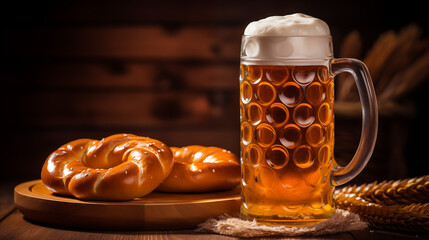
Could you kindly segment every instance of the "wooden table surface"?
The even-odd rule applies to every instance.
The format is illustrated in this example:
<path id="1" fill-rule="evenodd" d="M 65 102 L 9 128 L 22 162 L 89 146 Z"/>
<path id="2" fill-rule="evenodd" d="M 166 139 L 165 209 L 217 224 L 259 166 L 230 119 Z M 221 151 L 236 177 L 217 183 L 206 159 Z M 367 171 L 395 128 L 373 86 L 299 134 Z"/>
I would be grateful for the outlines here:
<path id="1" fill-rule="evenodd" d="M 42 240 L 45 239 L 63 239 L 61 240 L 76 239 L 82 240 L 89 239 L 101 239 L 106 240 L 113 239 L 117 240 L 128 239 L 239 239 L 232 237 L 215 234 L 203 233 L 197 233 L 192 229 L 186 230 L 164 231 L 93 231 L 74 229 L 65 229 L 52 227 L 38 224 L 25 219 L 21 212 L 14 206 L 13 199 L 13 188 L 20 182 L 2 182 L 0 185 L 0 239 L 10 240 L 17 239 L 23 240 L 28 239 Z M 344 240 L 351 239 L 363 239 L 367 240 L 376 239 L 393 239 L 397 240 L 408 239 L 429 239 L 429 234 L 414 234 L 366 229 L 361 231 L 355 231 L 311 239 L 340 239 Z"/>

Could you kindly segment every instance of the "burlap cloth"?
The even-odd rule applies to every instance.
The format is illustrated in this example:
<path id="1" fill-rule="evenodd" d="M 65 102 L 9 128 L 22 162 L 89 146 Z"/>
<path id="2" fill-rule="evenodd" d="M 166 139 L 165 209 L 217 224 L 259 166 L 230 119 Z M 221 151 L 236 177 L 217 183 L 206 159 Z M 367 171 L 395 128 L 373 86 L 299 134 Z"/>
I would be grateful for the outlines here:
<path id="1" fill-rule="evenodd" d="M 270 236 L 283 237 L 299 237 L 306 236 L 304 237 L 327 235 L 344 232 L 355 230 L 361 230 L 367 228 L 367 223 L 360 220 L 359 215 L 345 210 L 337 209 L 333 216 L 329 219 L 319 223 L 304 227 L 267 226 L 266 225 L 258 224 L 255 220 L 251 221 L 238 218 L 237 216 L 223 215 L 215 219 L 210 219 L 200 225 L 196 231 L 201 232 L 210 232 L 237 237 L 249 238 L 252 237 L 266 237 Z"/>

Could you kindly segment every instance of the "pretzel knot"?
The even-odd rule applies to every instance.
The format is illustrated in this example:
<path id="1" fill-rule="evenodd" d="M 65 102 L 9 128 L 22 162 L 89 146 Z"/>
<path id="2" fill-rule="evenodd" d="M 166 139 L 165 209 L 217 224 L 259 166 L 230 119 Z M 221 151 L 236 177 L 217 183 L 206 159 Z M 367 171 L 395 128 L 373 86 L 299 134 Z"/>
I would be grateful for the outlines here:
<path id="1" fill-rule="evenodd" d="M 156 190 L 162 192 L 189 192 L 193 193 L 200 192 L 208 192 L 232 189 L 238 185 L 241 180 L 240 167 L 240 163 L 237 157 L 229 151 L 216 147 L 207 147 L 196 145 L 192 145 L 181 148 L 171 147 L 171 149 L 174 155 L 174 167 L 170 174 L 161 184 Z"/>
<path id="2" fill-rule="evenodd" d="M 71 195 L 79 199 L 88 200 L 130 200 L 136 197 L 141 197 L 153 191 L 170 173 L 173 167 L 173 155 L 168 146 L 158 140 L 129 134 L 117 134 L 105 138 L 100 141 L 89 139 L 79 139 L 65 144 L 51 154 L 46 160 L 42 169 L 41 177 L 45 186 L 56 194 Z"/>

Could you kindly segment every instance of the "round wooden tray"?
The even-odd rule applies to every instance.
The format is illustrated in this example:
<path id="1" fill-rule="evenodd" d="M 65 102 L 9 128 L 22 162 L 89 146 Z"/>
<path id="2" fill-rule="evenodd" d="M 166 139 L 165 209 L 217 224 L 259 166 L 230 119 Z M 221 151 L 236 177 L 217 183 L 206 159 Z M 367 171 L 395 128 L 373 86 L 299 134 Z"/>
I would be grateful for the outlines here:
<path id="1" fill-rule="evenodd" d="M 194 228 L 199 224 L 210 218 L 216 217 L 225 213 L 235 213 L 239 211 L 240 197 L 240 188 L 227 191 L 198 194 L 177 194 L 153 192 L 142 198 L 136 198 L 132 201 L 118 202 L 96 201 L 82 201 L 71 197 L 59 196 L 47 189 L 39 179 L 23 183 L 15 187 L 14 200 L 17 207 L 25 217 L 36 222 L 56 226 L 83 229 L 114 230 L 162 230 Z"/>

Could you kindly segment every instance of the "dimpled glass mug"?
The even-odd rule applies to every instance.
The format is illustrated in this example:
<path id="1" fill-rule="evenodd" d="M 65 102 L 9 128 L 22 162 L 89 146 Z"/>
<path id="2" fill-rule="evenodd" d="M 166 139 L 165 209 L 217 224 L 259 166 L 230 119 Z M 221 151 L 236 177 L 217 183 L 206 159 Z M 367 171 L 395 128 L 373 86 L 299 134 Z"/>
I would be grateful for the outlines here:
<path id="1" fill-rule="evenodd" d="M 249 24 L 242 39 L 240 74 L 241 168 L 242 173 L 241 194 L 241 217 L 249 219 L 255 219 L 260 222 L 290 226 L 304 226 L 327 220 L 335 211 L 333 196 L 334 187 L 348 182 L 362 170 L 371 156 L 376 140 L 378 121 L 377 103 L 373 86 L 368 70 L 362 62 L 354 59 L 334 59 L 331 38 L 328 26 L 321 20 L 302 14 L 294 14 L 281 17 L 271 17 L 256 22 L 256 27 Z M 349 164 L 343 168 L 334 161 L 334 117 L 333 113 L 334 95 L 334 76 L 345 72 L 353 75 L 361 100 L 363 117 L 361 139 L 355 155 Z"/>

